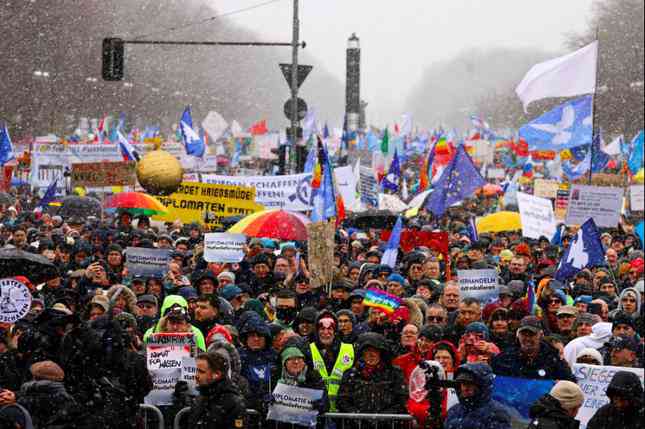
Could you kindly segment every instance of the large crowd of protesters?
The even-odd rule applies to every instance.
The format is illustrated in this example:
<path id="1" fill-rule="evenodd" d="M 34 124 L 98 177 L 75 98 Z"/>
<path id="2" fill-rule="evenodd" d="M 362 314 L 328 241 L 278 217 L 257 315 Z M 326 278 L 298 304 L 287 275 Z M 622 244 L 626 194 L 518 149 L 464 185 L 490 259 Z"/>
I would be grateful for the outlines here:
<path id="1" fill-rule="evenodd" d="M 512 419 L 503 406 L 492 399 L 494 376 L 557 381 L 552 390 L 530 407 L 531 428 L 577 428 L 576 416 L 584 397 L 572 369 L 576 363 L 632 368 L 643 368 L 644 253 L 631 219 L 623 218 L 619 228 L 601 230 L 606 265 L 583 270 L 565 281 L 554 280 L 557 266 L 575 231 L 567 228 L 561 245 L 552 245 L 549 238 L 525 239 L 519 231 L 481 235 L 473 242 L 466 221 L 491 203 L 481 196 L 467 201 L 436 223 L 425 213 L 407 223 L 410 229 L 449 231 L 449 258 L 430 248 L 419 247 L 408 253 L 400 252 L 396 268 L 380 264 L 385 244 L 378 229 L 358 229 L 346 222 L 335 230 L 334 277 L 329 286 L 314 288 L 307 261 L 307 243 L 249 237 L 243 261 L 235 264 L 208 263 L 203 259 L 203 229 L 199 224 L 161 223 L 123 213 L 103 218 L 64 217 L 33 212 L 37 200 L 20 193 L 14 206 L 1 208 L 0 245 L 42 255 L 54 263 L 58 274 L 42 284 L 30 283 L 28 271 L 16 279 L 28 286 L 33 297 L 29 314 L 14 324 L 0 323 L 0 428 L 27 428 L 17 403 L 29 412 L 35 428 L 136 428 L 142 423 L 138 407 L 154 386 L 145 359 L 146 342 L 155 332 L 193 333 L 197 349 L 196 395 L 185 382 L 176 383 L 172 406 L 164 407 L 164 415 L 171 417 L 185 407 L 191 408 L 183 420 L 185 428 L 233 428 L 250 426 L 249 410 L 255 410 L 262 420 L 275 399 L 272 393 L 277 383 L 325 391 L 322 398 L 312 405 L 322 414 L 329 412 L 364 414 L 411 414 L 421 427 L 459 429 L 510 429 Z M 638 377 L 628 371 L 617 371 L 607 389 L 608 404 L 597 410 L 587 428 L 639 428 L 643 421 L 643 388 Z M 165 277 L 132 277 L 124 265 L 125 247 L 164 248 L 172 251 Z M 501 286 L 496 301 L 486 303 L 461 295 L 456 270 L 496 268 Z M 444 389 L 438 406 L 432 402 L 418 373 L 424 361 L 437 361 L 446 377 L 456 382 L 457 404 L 447 409 L 448 395 Z M 400 298 L 402 303 L 392 314 L 363 304 L 368 289 L 380 289 Z M 535 289 L 537 312 L 529 308 L 528 289 Z"/>

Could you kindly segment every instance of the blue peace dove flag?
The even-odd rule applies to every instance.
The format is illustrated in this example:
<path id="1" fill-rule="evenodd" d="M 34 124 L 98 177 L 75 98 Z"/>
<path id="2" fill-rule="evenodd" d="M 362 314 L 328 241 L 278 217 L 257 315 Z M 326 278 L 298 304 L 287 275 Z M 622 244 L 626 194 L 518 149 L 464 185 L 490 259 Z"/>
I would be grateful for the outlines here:
<path id="1" fill-rule="evenodd" d="M 530 151 L 544 151 L 549 150 L 558 151 L 583 145 L 588 145 L 592 143 L 593 129 L 592 98 L 590 95 L 566 102 L 537 118 L 520 128 L 519 135 L 527 141 Z"/>
<path id="2" fill-rule="evenodd" d="M 184 111 L 181 118 L 179 127 L 181 131 L 182 138 L 187 154 L 200 158 L 204 156 L 205 150 L 205 145 L 204 141 L 196 131 L 194 130 L 190 106 L 187 106 Z"/>
<path id="3" fill-rule="evenodd" d="M 600 234 L 593 219 L 591 217 L 582 225 L 577 234 L 570 243 L 568 248 L 561 259 L 555 276 L 556 280 L 565 281 L 573 276 L 580 271 L 586 268 L 605 265 L 604 250 L 600 238 Z"/>
<path id="4" fill-rule="evenodd" d="M 399 188 L 399 184 L 401 177 L 401 171 L 399 158 L 397 149 L 395 151 L 394 156 L 387 175 L 382 179 L 382 184 L 383 189 L 387 189 L 393 192 L 398 192 Z"/>
<path id="5" fill-rule="evenodd" d="M 15 155 L 12 143 L 6 123 L 0 128 L 0 165 L 3 165 L 9 161 L 15 159 Z"/>
<path id="6" fill-rule="evenodd" d="M 431 193 L 426 203 L 426 208 L 433 213 L 436 217 L 440 217 L 444 214 L 448 207 L 469 197 L 479 188 L 483 187 L 486 183 L 479 171 L 474 165 L 472 160 L 466 152 L 464 146 L 462 145 L 458 147 L 456 154 L 439 179 L 434 185 L 435 192 Z"/>

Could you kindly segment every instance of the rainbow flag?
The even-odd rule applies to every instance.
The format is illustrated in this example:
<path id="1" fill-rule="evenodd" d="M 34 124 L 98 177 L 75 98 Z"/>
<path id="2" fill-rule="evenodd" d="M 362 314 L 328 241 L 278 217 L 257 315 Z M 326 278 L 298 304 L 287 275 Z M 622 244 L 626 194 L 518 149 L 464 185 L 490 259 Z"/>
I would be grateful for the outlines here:
<path id="1" fill-rule="evenodd" d="M 393 314 L 398 308 L 401 304 L 401 299 L 398 297 L 381 290 L 371 288 L 368 289 L 365 297 L 363 303 L 365 306 L 377 308 L 382 310 L 389 315 Z"/>

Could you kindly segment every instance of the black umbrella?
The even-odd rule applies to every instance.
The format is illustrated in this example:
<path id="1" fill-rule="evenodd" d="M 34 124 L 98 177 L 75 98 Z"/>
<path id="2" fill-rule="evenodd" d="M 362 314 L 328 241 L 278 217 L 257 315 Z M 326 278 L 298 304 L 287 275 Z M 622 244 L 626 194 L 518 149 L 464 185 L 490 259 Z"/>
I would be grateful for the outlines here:
<path id="1" fill-rule="evenodd" d="M 88 197 L 72 196 L 66 196 L 61 201 L 61 206 L 53 213 L 67 219 L 73 217 L 88 218 L 86 217 L 93 216 L 99 218 L 101 217 L 102 208 L 100 200 Z"/>
<path id="2" fill-rule="evenodd" d="M 0 192 L 0 204 L 9 206 L 14 204 L 15 203 L 15 199 L 12 195 L 5 192 Z"/>
<path id="3" fill-rule="evenodd" d="M 379 210 L 371 209 L 364 212 L 352 214 L 345 220 L 344 224 L 350 226 L 360 229 L 365 230 L 372 228 L 375 229 L 392 229 L 396 222 L 399 215 L 389 210 Z"/>
<path id="4" fill-rule="evenodd" d="M 45 257 L 40 255 L 27 252 L 14 248 L 5 248 L 0 250 L 0 278 L 20 276 L 26 276 L 33 284 L 38 284 L 59 276 L 58 270 L 54 264 Z"/>

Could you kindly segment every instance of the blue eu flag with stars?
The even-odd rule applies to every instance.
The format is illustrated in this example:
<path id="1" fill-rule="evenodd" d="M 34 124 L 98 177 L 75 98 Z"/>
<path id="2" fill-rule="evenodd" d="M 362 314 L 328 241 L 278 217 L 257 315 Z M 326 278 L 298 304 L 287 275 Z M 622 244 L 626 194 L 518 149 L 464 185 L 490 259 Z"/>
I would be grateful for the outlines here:
<path id="1" fill-rule="evenodd" d="M 466 152 L 464 146 L 460 145 L 455 156 L 434 186 L 435 190 L 426 201 L 426 209 L 430 210 L 436 217 L 440 217 L 446 212 L 447 208 L 469 197 L 479 188 L 483 187 L 486 183 L 470 157 Z"/>

